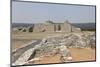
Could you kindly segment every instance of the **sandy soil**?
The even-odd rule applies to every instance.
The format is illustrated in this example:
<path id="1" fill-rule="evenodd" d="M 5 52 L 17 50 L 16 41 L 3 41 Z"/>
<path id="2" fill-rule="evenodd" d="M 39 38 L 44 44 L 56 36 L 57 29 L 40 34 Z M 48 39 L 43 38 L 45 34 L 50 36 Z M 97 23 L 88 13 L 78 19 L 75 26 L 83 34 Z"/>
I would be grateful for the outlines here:
<path id="1" fill-rule="evenodd" d="M 25 33 L 23 34 L 19 34 L 21 33 L 17 34 L 13 34 L 12 39 L 12 46 L 11 44 L 12 48 L 12 52 L 14 49 L 17 49 L 21 47 L 26 46 L 24 45 L 32 41 L 32 39 L 41 39 L 45 37 L 46 37 L 47 33 L 46 36 L 43 32 L 43 34 L 38 33 L 34 33 L 33 35 L 33 33 L 29 34 L 30 33 L 26 34 Z M 73 61 L 91 61 L 96 60 L 95 57 L 95 49 L 87 48 L 82 49 L 74 48 L 69 48 L 70 52 L 71 50 L 71 55 L 73 59 Z M 60 59 L 60 55 L 58 54 L 54 56 L 44 57 L 43 56 L 42 60 L 33 62 L 29 62 L 32 64 L 40 64 L 53 63 L 61 63 Z"/>
<path id="2" fill-rule="evenodd" d="M 88 61 L 95 60 L 95 49 L 87 48 L 80 49 L 76 48 L 72 48 L 70 49 L 71 53 L 72 56 L 74 61 Z"/>
<path id="3" fill-rule="evenodd" d="M 95 59 L 95 49 L 87 48 L 80 49 L 76 48 L 70 48 L 69 51 L 70 49 L 73 60 L 72 62 L 81 61 L 94 61 Z M 58 54 L 54 56 L 47 56 L 46 58 L 46 56 L 41 59 L 43 60 L 32 62 L 32 61 L 28 63 L 32 64 L 32 63 L 36 64 L 40 64 L 53 63 L 62 63 L 60 60 L 60 55 Z"/>
<path id="4" fill-rule="evenodd" d="M 27 46 L 28 43 L 32 41 L 31 39 L 13 39 L 12 42 L 12 46 L 11 44 L 12 48 L 12 52 L 13 51 L 22 47 Z"/>

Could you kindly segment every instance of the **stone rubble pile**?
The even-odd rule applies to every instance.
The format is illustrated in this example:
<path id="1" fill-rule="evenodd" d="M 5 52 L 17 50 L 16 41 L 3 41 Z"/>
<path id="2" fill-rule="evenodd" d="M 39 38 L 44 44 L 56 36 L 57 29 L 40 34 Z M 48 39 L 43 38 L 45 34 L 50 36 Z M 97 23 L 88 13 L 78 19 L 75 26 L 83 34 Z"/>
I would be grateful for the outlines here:
<path id="1" fill-rule="evenodd" d="M 79 35 L 80 34 L 75 33 L 77 34 L 74 33 L 72 34 L 68 34 L 61 36 L 63 35 L 56 37 L 57 36 L 52 37 L 48 37 L 46 40 L 45 38 L 46 42 L 46 43 L 50 43 L 55 45 L 56 44 L 61 45 L 65 45 L 67 47 L 74 47 L 79 48 L 92 47 L 90 46 L 95 45 L 95 33 L 91 34 L 85 34 L 87 35 L 83 34 Z"/>
<path id="2" fill-rule="evenodd" d="M 88 47 L 95 48 L 95 44 L 96 46 L 95 41 L 95 33 L 81 34 L 80 35 L 76 33 L 72 33 L 70 34 L 60 35 L 54 36 L 50 36 L 48 37 L 43 39 L 41 43 L 37 45 L 33 48 L 30 49 L 30 52 L 29 50 L 22 55 L 20 60 L 20 58 L 14 63 L 23 64 L 26 62 L 31 60 L 35 58 L 39 58 L 44 55 L 52 56 L 53 55 L 60 54 L 61 56 L 60 60 L 63 62 L 69 61 L 72 60 L 71 54 L 69 50 L 67 49 L 72 47 L 79 48 L 87 48 Z M 26 56 L 28 58 L 24 59 L 26 58 L 22 56 Z M 67 60 L 65 59 L 67 56 L 68 59 Z"/>
<path id="3" fill-rule="evenodd" d="M 37 45 L 38 47 L 39 48 L 34 47 L 37 49 L 36 54 L 35 56 L 38 57 L 46 54 L 47 55 L 62 54 L 60 55 L 64 56 L 62 55 L 71 56 L 71 54 L 69 50 L 67 48 L 75 47 L 76 48 L 87 48 L 88 47 L 95 48 L 95 33 L 84 34 L 80 34 L 80 35 L 76 33 L 72 33 L 72 34 L 58 35 L 54 36 L 50 36 L 46 38 L 44 38 L 40 44 L 41 45 Z M 66 46 L 66 50 L 65 48 Z"/>

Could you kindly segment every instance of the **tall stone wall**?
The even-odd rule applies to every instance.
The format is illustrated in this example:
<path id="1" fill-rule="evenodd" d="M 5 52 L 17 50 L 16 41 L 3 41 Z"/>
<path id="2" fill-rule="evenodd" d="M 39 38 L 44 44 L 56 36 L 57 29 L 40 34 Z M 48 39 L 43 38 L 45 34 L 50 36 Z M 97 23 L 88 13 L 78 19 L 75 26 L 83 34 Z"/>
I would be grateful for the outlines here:
<path id="1" fill-rule="evenodd" d="M 67 33 L 72 32 L 80 32 L 82 30 L 80 28 L 73 26 L 68 22 L 70 21 L 66 21 L 63 23 L 54 23 L 51 21 L 47 21 L 46 23 L 42 23 L 34 24 L 32 26 L 20 28 L 22 29 L 19 31 L 24 32 L 69 32 Z"/>
<path id="2" fill-rule="evenodd" d="M 32 30 L 36 30 L 33 32 L 68 32 L 66 33 L 73 32 L 80 32 L 82 30 L 80 28 L 73 26 L 67 21 L 68 22 L 62 23 L 57 23 L 49 24 L 51 23 L 47 24 L 43 24 L 45 23 L 41 24 L 35 25 L 35 28 Z"/>
<path id="3" fill-rule="evenodd" d="M 54 24 L 45 24 L 41 23 L 43 24 L 35 24 L 34 27 L 33 32 L 54 32 Z"/>
<path id="4" fill-rule="evenodd" d="M 33 32 L 40 32 L 44 29 L 44 25 L 42 24 L 34 24 Z"/>
<path id="5" fill-rule="evenodd" d="M 81 32 L 81 29 L 77 27 L 73 26 L 72 27 L 72 32 Z"/>
<path id="6" fill-rule="evenodd" d="M 54 32 L 54 24 L 47 24 L 49 25 L 45 25 L 46 32 Z"/>
<path id="7" fill-rule="evenodd" d="M 71 32 L 72 27 L 71 24 L 70 24 L 67 22 L 65 22 L 64 25 L 64 31 L 67 32 Z"/>

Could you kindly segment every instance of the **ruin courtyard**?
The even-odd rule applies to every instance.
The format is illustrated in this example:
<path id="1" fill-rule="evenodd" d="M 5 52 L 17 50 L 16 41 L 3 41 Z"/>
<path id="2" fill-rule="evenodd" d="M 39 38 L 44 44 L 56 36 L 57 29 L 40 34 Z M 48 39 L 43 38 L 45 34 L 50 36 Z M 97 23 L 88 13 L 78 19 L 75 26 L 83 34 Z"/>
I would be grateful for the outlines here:
<path id="1" fill-rule="evenodd" d="M 34 64 L 38 64 L 55 63 L 73 62 L 86 61 L 94 61 L 96 60 L 95 53 L 96 46 L 95 39 L 95 31 L 82 31 L 81 28 L 77 27 L 73 25 L 68 21 L 66 21 L 63 23 L 55 23 L 52 21 L 49 20 L 44 23 L 36 24 L 34 24 L 30 26 L 23 26 L 12 28 L 12 60 L 13 65 L 21 65 Z"/>

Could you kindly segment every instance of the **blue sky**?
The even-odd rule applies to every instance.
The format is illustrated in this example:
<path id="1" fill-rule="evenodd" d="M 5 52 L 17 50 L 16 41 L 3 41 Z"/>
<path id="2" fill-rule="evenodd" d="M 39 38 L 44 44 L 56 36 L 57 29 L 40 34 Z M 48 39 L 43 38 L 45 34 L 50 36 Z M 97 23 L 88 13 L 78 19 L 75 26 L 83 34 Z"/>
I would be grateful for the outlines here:
<path id="1" fill-rule="evenodd" d="M 56 22 L 62 23 L 66 20 L 68 20 L 72 23 L 84 23 L 91 22 L 95 22 L 95 7 L 93 6 L 83 6 L 69 5 L 53 4 L 40 3 L 36 3 L 22 2 L 17 2 L 13 1 L 12 4 L 12 22 L 17 23 L 42 23 L 48 20 L 50 20 Z"/>

